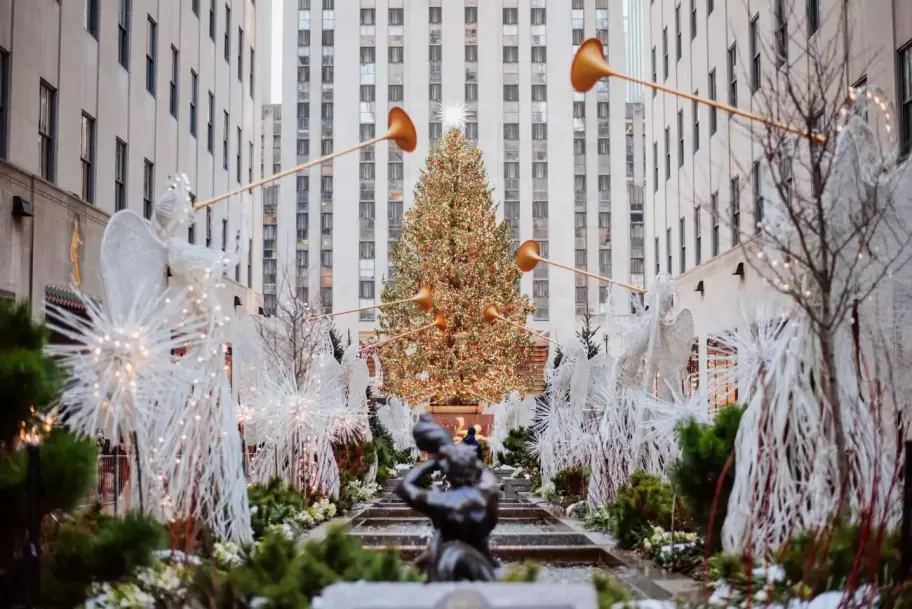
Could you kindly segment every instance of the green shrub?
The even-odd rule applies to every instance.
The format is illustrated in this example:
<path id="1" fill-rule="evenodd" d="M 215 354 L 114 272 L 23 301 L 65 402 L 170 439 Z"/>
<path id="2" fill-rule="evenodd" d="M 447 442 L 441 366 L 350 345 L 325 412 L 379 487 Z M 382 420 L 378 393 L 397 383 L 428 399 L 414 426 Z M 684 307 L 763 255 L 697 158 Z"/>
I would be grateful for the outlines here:
<path id="1" fill-rule="evenodd" d="M 617 498 L 610 508 L 614 522 L 614 534 L 620 546 L 626 548 L 633 548 L 643 536 L 651 534 L 651 526 L 671 528 L 673 495 L 671 488 L 658 477 L 638 471 L 632 474 L 628 482 L 618 489 Z"/>
<path id="2" fill-rule="evenodd" d="M 594 573 L 592 577 L 592 582 L 596 590 L 599 609 L 610 609 L 617 603 L 624 603 L 631 600 L 630 594 L 626 588 L 610 575 L 598 573 Z"/>
<path id="3" fill-rule="evenodd" d="M 266 485 L 258 484 L 251 485 L 248 490 L 248 498 L 251 508 L 251 521 L 253 532 L 256 538 L 262 537 L 269 526 L 281 524 L 308 507 L 308 501 L 302 493 L 288 486 L 279 478 L 273 478 Z"/>
<path id="4" fill-rule="evenodd" d="M 879 547 L 877 543 L 878 532 L 873 530 L 864 535 L 861 525 L 856 524 L 839 524 L 832 528 L 821 532 L 805 531 L 791 538 L 788 542 L 780 561 L 788 580 L 794 583 L 803 582 L 816 594 L 841 588 L 852 573 L 858 551 L 862 548 L 858 567 L 854 569 L 859 575 L 860 583 L 872 583 L 872 574 L 880 585 L 894 585 L 899 582 L 900 548 L 900 535 L 898 530 L 883 534 Z"/>
<path id="5" fill-rule="evenodd" d="M 531 583 L 536 581 L 541 569 L 541 565 L 533 561 L 526 561 L 509 569 L 499 581 L 511 583 Z"/>
<path id="6" fill-rule="evenodd" d="M 529 450 L 529 443 L 531 439 L 531 430 L 526 427 L 518 427 L 510 430 L 507 437 L 503 442 L 503 451 L 498 453 L 496 458 L 499 463 L 513 467 L 520 468 L 525 468 L 531 465 L 533 469 L 537 469 L 537 460 Z"/>
<path id="7" fill-rule="evenodd" d="M 150 517 L 134 512 L 118 517 L 103 515 L 97 509 L 63 526 L 56 543 L 43 562 L 42 592 L 46 606 L 71 608 L 79 605 L 84 601 L 88 587 L 94 582 L 112 582 L 128 576 L 138 568 L 150 565 L 153 561 L 153 552 L 166 547 L 167 536 L 164 528 Z"/>
<path id="8" fill-rule="evenodd" d="M 692 419 L 679 425 L 677 432 L 681 453 L 679 459 L 672 464 L 669 474 L 677 494 L 682 497 L 689 520 L 695 524 L 702 535 L 708 539 L 714 551 L 721 549 L 721 529 L 726 517 L 729 498 L 733 486 L 735 469 L 733 461 L 727 472 L 717 499 L 716 493 L 720 476 L 734 448 L 736 436 L 744 409 L 737 406 L 729 406 L 720 410 L 712 424 L 699 423 Z M 714 503 L 715 509 L 712 530 L 708 530 Z"/>
<path id="9" fill-rule="evenodd" d="M 613 505 L 609 504 L 589 513 L 586 518 L 584 525 L 587 529 L 604 533 L 613 533 L 615 530 L 615 511 Z"/>
<path id="10" fill-rule="evenodd" d="M 556 493 L 563 497 L 567 498 L 571 503 L 585 497 L 588 487 L 588 481 L 592 471 L 588 467 L 580 466 L 575 466 L 559 471 L 553 476 L 551 481 Z"/>

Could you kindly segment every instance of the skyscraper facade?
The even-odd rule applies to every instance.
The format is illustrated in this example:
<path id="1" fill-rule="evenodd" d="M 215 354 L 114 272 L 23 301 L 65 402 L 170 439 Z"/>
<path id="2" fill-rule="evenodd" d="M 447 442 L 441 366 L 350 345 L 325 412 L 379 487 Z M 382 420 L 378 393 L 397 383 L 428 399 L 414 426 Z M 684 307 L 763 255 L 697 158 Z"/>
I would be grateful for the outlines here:
<path id="1" fill-rule="evenodd" d="M 588 95 L 574 93 L 568 72 L 575 52 L 584 39 L 598 36 L 612 65 L 623 67 L 626 51 L 620 0 L 285 0 L 283 24 L 282 104 L 267 111 L 276 154 L 272 169 L 284 170 L 385 133 L 388 110 L 398 105 L 407 111 L 418 129 L 418 149 L 409 155 L 386 141 L 275 183 L 275 214 L 267 208 L 263 231 L 276 239 L 264 238 L 264 293 L 271 307 L 286 289 L 330 312 L 378 304 L 383 282 L 390 279 L 389 247 L 401 236 L 403 216 L 412 203 L 412 192 L 427 158 L 446 129 L 439 111 L 455 103 L 466 108 L 465 136 L 482 149 L 493 195 L 518 244 L 530 238 L 540 242 L 543 257 L 635 284 L 643 281 L 643 254 L 632 258 L 631 231 L 642 230 L 642 200 L 632 208 L 627 183 L 634 175 L 624 85 L 605 81 Z M 536 309 L 529 322 L 535 329 L 568 338 L 576 329 L 579 314 L 589 309 L 598 316 L 606 285 L 563 270 L 542 266 L 522 278 L 521 290 L 532 298 Z M 336 324 L 354 336 L 373 333 L 376 311 L 337 317 Z"/>

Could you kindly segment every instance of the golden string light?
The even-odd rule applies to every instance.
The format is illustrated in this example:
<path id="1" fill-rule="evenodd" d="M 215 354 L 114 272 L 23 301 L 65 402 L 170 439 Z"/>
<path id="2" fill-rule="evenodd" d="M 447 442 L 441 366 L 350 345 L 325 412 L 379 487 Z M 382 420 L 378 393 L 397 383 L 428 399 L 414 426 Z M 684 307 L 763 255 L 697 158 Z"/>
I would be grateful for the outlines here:
<path id="1" fill-rule="evenodd" d="M 820 134 L 810 133 L 802 129 L 781 123 L 772 119 L 737 108 L 720 102 L 677 90 L 655 83 L 617 72 L 608 65 L 604 57 L 603 45 L 596 37 L 582 43 L 574 58 L 571 69 L 571 83 L 576 92 L 588 92 L 603 77 L 620 79 L 718 109 L 733 115 L 757 122 L 807 138 L 816 140 L 822 143 L 826 142 L 826 137 Z"/>
<path id="2" fill-rule="evenodd" d="M 540 262 L 544 263 L 582 275 L 620 286 L 636 293 L 644 293 L 645 289 L 621 282 L 580 269 L 573 268 L 542 257 L 540 254 L 540 247 L 537 241 L 533 240 L 528 240 L 521 245 L 516 254 L 515 258 L 517 266 L 524 272 L 532 271 Z"/>
<path id="3" fill-rule="evenodd" d="M 382 136 L 376 137 L 353 146 L 267 177 L 237 189 L 196 204 L 193 209 L 198 210 L 272 182 L 283 177 L 299 172 L 385 140 L 394 141 L 400 149 L 406 152 L 411 152 L 417 147 L 417 134 L 413 123 L 407 113 L 401 108 L 395 107 L 390 110 L 388 117 L 388 131 Z"/>
<path id="4" fill-rule="evenodd" d="M 391 306 L 411 302 L 415 302 L 423 312 L 430 312 L 434 307 L 433 298 L 430 289 L 426 287 L 422 287 L 413 297 L 404 299 L 351 309 L 320 315 L 307 318 L 311 321 L 330 318 L 346 314 Z"/>

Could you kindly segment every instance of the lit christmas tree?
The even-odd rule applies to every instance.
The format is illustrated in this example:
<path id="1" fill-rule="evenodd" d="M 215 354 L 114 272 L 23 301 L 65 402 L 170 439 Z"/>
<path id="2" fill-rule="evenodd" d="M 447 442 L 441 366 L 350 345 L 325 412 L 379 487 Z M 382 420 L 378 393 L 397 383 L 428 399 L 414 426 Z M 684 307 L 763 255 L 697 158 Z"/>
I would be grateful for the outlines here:
<path id="1" fill-rule="evenodd" d="M 413 304 L 395 305 L 383 309 L 378 323 L 385 337 L 393 337 L 430 324 L 434 313 L 442 313 L 448 320 L 445 332 L 433 327 L 386 345 L 381 351 L 385 390 L 413 404 L 428 400 L 436 404 L 474 404 L 480 401 L 497 402 L 509 391 L 524 391 L 528 384 L 526 369 L 533 347 L 525 330 L 500 321 L 486 323 L 482 315 L 487 304 L 496 304 L 501 315 L 522 326 L 533 309 L 529 298 L 518 293 L 519 273 L 512 252 L 513 237 L 505 221 L 498 224 L 480 150 L 467 144 L 460 130 L 454 127 L 445 134 L 416 185 L 414 207 L 406 214 L 402 237 L 391 250 L 392 276 L 381 294 L 384 303 L 410 298 L 423 286 L 431 288 L 435 310 L 426 314 Z"/>

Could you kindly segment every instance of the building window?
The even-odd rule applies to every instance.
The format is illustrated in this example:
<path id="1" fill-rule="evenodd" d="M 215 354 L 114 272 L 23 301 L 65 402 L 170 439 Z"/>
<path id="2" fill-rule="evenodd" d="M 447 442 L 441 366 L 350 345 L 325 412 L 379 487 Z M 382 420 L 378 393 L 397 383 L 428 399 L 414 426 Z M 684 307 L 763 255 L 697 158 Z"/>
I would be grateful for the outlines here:
<path id="1" fill-rule="evenodd" d="M 518 9 L 514 8 L 504 8 L 502 13 L 503 17 L 503 25 L 517 25 L 518 21 Z"/>
<path id="2" fill-rule="evenodd" d="M 195 138 L 197 134 L 197 114 L 198 92 L 198 76 L 195 71 L 191 70 L 191 94 L 189 114 L 190 130 L 191 135 Z"/>
<path id="3" fill-rule="evenodd" d="M 209 34 L 210 38 L 213 42 L 215 41 L 216 21 L 216 17 L 215 0 L 210 0 L 209 19 L 208 26 L 209 24 Z"/>
<path id="4" fill-rule="evenodd" d="M 775 0 L 774 14 L 775 24 L 776 64 L 777 69 L 786 64 L 788 60 L 788 22 L 785 4 L 786 0 Z"/>
<path id="5" fill-rule="evenodd" d="M 666 180 L 670 179 L 671 173 L 671 160 L 670 137 L 670 127 L 666 127 L 664 134 L 665 165 L 666 171 Z"/>
<path id="6" fill-rule="evenodd" d="M 82 182 L 82 189 L 81 196 L 86 202 L 94 204 L 95 184 L 94 155 L 95 157 L 95 123 L 94 119 L 83 112 L 81 126 L 81 148 Z"/>
<path id="7" fill-rule="evenodd" d="M 359 54 L 360 56 L 360 64 L 372 64 L 376 62 L 375 55 L 375 46 L 361 46 Z"/>
<path id="8" fill-rule="evenodd" d="M 714 9 L 714 0 L 707 0 L 707 13 L 708 15 L 712 13 Z"/>
<path id="9" fill-rule="evenodd" d="M 464 50 L 465 62 L 470 63 L 477 63 L 477 52 L 478 48 L 477 44 L 466 44 Z"/>
<path id="10" fill-rule="evenodd" d="M 759 15 L 756 15 L 750 22 L 749 40 L 751 57 L 750 73 L 751 83 L 751 92 L 754 93 L 760 88 L 760 80 L 761 76 L 760 65 L 760 46 L 758 28 Z"/>
<path id="11" fill-rule="evenodd" d="M 321 267 L 326 268 L 333 268 L 333 251 L 324 249 L 325 250 L 321 250 Z"/>
<path id="12" fill-rule="evenodd" d="M 658 188 L 659 173 L 658 158 L 658 151 L 657 142 L 654 142 L 653 147 L 653 156 L 654 178 L 654 191 L 657 192 Z"/>
<path id="13" fill-rule="evenodd" d="M 701 215 L 701 207 L 697 205 L 694 209 L 694 224 L 695 246 L 695 266 L 701 265 L 702 260 L 702 238 Z"/>
<path id="14" fill-rule="evenodd" d="M 214 129 L 215 100 L 214 95 L 211 91 L 208 94 L 208 104 L 207 127 L 207 148 L 210 155 L 213 151 Z"/>
<path id="15" fill-rule="evenodd" d="M 227 249 L 228 235 L 229 231 L 228 226 L 228 218 L 222 218 L 221 237 L 221 249 L 225 252 Z"/>
<path id="16" fill-rule="evenodd" d="M 129 66 L 130 46 L 129 41 L 131 9 L 131 0 L 119 0 L 118 23 L 118 61 L 122 67 L 129 71 Z"/>
<path id="17" fill-rule="evenodd" d="M 372 241 L 362 241 L 359 245 L 359 258 L 362 259 L 371 260 L 375 258 L 375 243 Z"/>
<path id="18" fill-rule="evenodd" d="M 514 84 L 515 85 L 504 85 L 503 87 L 504 101 L 519 101 L 519 90 L 518 85 Z"/>
<path id="19" fill-rule="evenodd" d="M 700 139 L 699 104 L 695 100 L 692 104 L 693 126 L 693 152 L 698 152 L 700 145 Z M 693 96 L 698 96 L 700 91 L 696 90 Z"/>
<path id="20" fill-rule="evenodd" d="M 97 40 L 99 37 L 100 1 L 100 0 L 85 0 L 84 24 L 85 30 Z"/>
<path id="21" fill-rule="evenodd" d="M 680 273 L 682 274 L 686 272 L 686 249 L 685 226 L 685 218 L 681 217 L 679 220 L 679 239 Z"/>
<path id="22" fill-rule="evenodd" d="M 360 24 L 370 26 L 375 25 L 375 9 L 360 9 Z"/>
<path id="23" fill-rule="evenodd" d="M 375 285 L 374 281 L 371 280 L 359 281 L 359 294 L 361 299 L 371 300 L 374 299 Z"/>
<path id="24" fill-rule="evenodd" d="M 464 24 L 473 24 L 477 23 L 477 7 L 472 6 L 470 7 L 466 6 L 464 10 Z"/>
<path id="25" fill-rule="evenodd" d="M 126 208 L 126 188 L 125 188 L 127 173 L 127 144 L 120 139 L 116 139 L 115 146 L 115 211 L 119 211 Z"/>
<path id="26" fill-rule="evenodd" d="M 810 36 L 817 32 L 820 27 L 820 0 L 806 0 L 807 11 L 808 35 Z"/>
<path id="27" fill-rule="evenodd" d="M 238 30 L 238 41 L 237 64 L 237 79 L 242 83 L 243 75 L 243 65 L 244 43 L 244 33 L 243 29 L 239 27 Z"/>
<path id="28" fill-rule="evenodd" d="M 212 207 L 206 207 L 206 230 L 205 234 L 206 242 L 206 247 L 211 247 L 212 243 Z"/>
<path id="29" fill-rule="evenodd" d="M 391 64 L 402 64 L 404 59 L 404 48 L 401 46 L 390 46 L 388 49 L 388 62 Z"/>
<path id="30" fill-rule="evenodd" d="M 519 139 L 519 127 L 518 123 L 504 123 L 504 139 L 507 141 L 514 141 Z"/>
<path id="31" fill-rule="evenodd" d="M 651 50 L 651 58 L 652 80 L 653 83 L 657 83 L 657 63 L 656 48 L 654 45 Z M 654 93 L 657 90 L 653 89 Z"/>
<path id="32" fill-rule="evenodd" d="M 191 6 L 193 13 L 196 17 L 199 17 L 199 0 L 192 0 L 191 5 Z"/>
<path id="33" fill-rule="evenodd" d="M 609 102 L 597 102 L 597 117 L 606 119 L 610 117 L 610 111 Z"/>
<path id="34" fill-rule="evenodd" d="M 668 42 L 668 30 L 666 26 L 663 30 L 663 79 L 668 80 L 669 70 Z"/>
<path id="35" fill-rule="evenodd" d="M 760 225 L 763 220 L 764 212 L 764 202 L 762 194 L 761 173 L 761 168 L 760 161 L 754 161 L 752 173 L 752 185 L 753 189 L 755 233 L 760 233 Z"/>
<path id="36" fill-rule="evenodd" d="M 224 110 L 223 119 L 223 169 L 228 170 L 229 141 L 229 113 Z"/>
<path id="37" fill-rule="evenodd" d="M 170 114 L 177 119 L 178 113 L 178 93 L 179 71 L 179 51 L 173 46 L 171 47 L 172 55 L 172 69 L 169 93 L 169 106 Z"/>
<path id="38" fill-rule="evenodd" d="M 696 0 L 690 0 L 690 25 L 691 41 L 695 38 L 697 34 L 697 11 Z"/>
<path id="39" fill-rule="evenodd" d="M 403 102 L 404 87 L 403 85 L 388 85 L 388 102 Z"/>
<path id="40" fill-rule="evenodd" d="M 154 167 L 153 163 L 144 158 L 143 179 L 143 217 L 147 219 L 151 219 L 153 210 Z"/>
<path id="41" fill-rule="evenodd" d="M 255 52 L 252 47 L 250 51 L 249 84 L 249 94 L 251 98 L 255 97 L 255 56 Z"/>
<path id="42" fill-rule="evenodd" d="M 714 69 L 710 71 L 708 79 L 709 95 L 710 100 L 717 101 L 717 93 L 716 70 Z M 715 134 L 717 130 L 717 108 L 710 106 L 709 111 L 710 134 L 711 136 Z"/>
<path id="43" fill-rule="evenodd" d="M 547 47 L 543 46 L 533 46 L 531 50 L 531 59 L 532 63 L 543 64 L 547 62 Z"/>
<path id="44" fill-rule="evenodd" d="M 388 25 L 394 26 L 395 25 L 404 25 L 404 9 L 400 8 L 390 8 L 388 11 Z"/>
<path id="45" fill-rule="evenodd" d="M 237 130 L 236 163 L 236 180 L 239 184 L 241 181 L 242 153 L 241 149 L 242 135 L 242 131 L 239 126 Z"/>
<path id="46" fill-rule="evenodd" d="M 548 176 L 548 164 L 545 162 L 533 162 L 532 166 L 533 174 L 533 179 L 546 179 Z"/>
<path id="47" fill-rule="evenodd" d="M 188 243 L 191 244 L 195 244 L 195 228 L 196 228 L 195 224 L 191 224 L 188 228 Z"/>
<path id="48" fill-rule="evenodd" d="M 429 86 L 429 100 L 438 102 L 441 101 L 442 95 L 442 85 L 439 83 L 430 83 Z"/>
<path id="49" fill-rule="evenodd" d="M 253 167 L 254 153 L 253 142 L 249 142 L 248 170 L 248 184 L 253 184 Z"/>
<path id="50" fill-rule="evenodd" d="M 666 229 L 666 271 L 670 276 L 672 273 L 672 230 L 670 227 Z"/>
<path id="51" fill-rule="evenodd" d="M 8 136 L 9 130 L 8 115 L 10 88 L 10 67 L 9 54 L 0 48 L 0 158 L 7 158 L 8 150 Z"/>
<path id="52" fill-rule="evenodd" d="M 677 121 L 678 135 L 678 161 L 679 159 L 678 168 L 683 167 L 684 163 L 684 113 L 683 109 L 678 111 Z"/>
<path id="53" fill-rule="evenodd" d="M 157 25 L 149 16 L 147 23 L 146 83 L 146 90 L 155 97 L 156 91 L 156 68 L 157 46 Z"/>
<path id="54" fill-rule="evenodd" d="M 547 85 L 532 85 L 532 101 L 538 102 L 542 102 L 547 101 Z"/>
<path id="55" fill-rule="evenodd" d="M 737 46 L 735 42 L 728 50 L 728 66 L 729 88 L 729 92 L 728 99 L 730 105 L 736 108 L 738 104 L 737 87 L 738 78 L 737 71 Z"/>
<path id="56" fill-rule="evenodd" d="M 42 178 L 51 182 L 55 181 L 56 165 L 56 146 L 55 142 L 57 113 L 56 102 L 56 90 L 41 80 L 39 94 L 39 123 L 38 127 L 39 135 L 39 173 Z"/>
<path id="57" fill-rule="evenodd" d="M 714 257 L 719 254 L 720 238 L 720 223 L 718 201 L 718 191 L 716 191 L 711 194 L 710 200 L 712 229 L 711 240 L 711 256 Z"/>
<path id="58" fill-rule="evenodd" d="M 909 155 L 912 151 L 912 45 L 909 45 L 899 53 L 898 59 L 899 79 L 900 125 L 900 150 L 902 155 Z"/>
<path id="59" fill-rule="evenodd" d="M 442 7 L 429 7 L 429 24 L 440 24 L 442 21 Z"/>
<path id="60" fill-rule="evenodd" d="M 660 246 L 659 239 L 657 236 L 654 240 L 654 246 L 655 268 L 655 275 L 659 275 L 661 271 L 660 260 Z"/>
<path id="61" fill-rule="evenodd" d="M 503 55 L 503 63 L 518 63 L 518 47 L 514 46 L 504 46 L 502 51 Z"/>
<path id="62" fill-rule="evenodd" d="M 731 179 L 730 188 L 730 205 L 731 227 L 731 242 L 733 246 L 740 243 L 740 180 L 738 175 Z"/>
<path id="63" fill-rule="evenodd" d="M 231 8 L 226 4 L 225 9 L 226 19 L 225 23 L 223 56 L 225 61 L 230 61 L 230 42 L 231 20 Z"/>
<path id="64" fill-rule="evenodd" d="M 675 24 L 676 46 L 676 60 L 679 61 L 682 59 L 682 34 L 680 12 L 680 3 L 675 8 Z"/>

